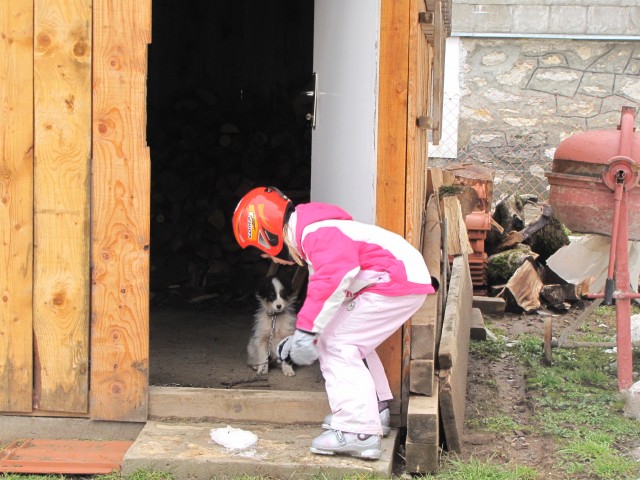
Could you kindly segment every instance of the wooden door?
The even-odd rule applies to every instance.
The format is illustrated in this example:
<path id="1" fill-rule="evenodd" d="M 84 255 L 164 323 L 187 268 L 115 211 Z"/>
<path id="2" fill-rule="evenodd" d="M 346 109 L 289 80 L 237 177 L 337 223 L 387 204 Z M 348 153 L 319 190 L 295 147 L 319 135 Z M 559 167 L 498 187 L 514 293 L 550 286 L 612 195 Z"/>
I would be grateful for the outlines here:
<path id="1" fill-rule="evenodd" d="M 91 78 L 91 9 L 89 0 L 17 0 L 0 5 L 2 77 L 2 141 L 0 222 L 2 226 L 0 281 L 3 293 L 0 305 L 0 342 L 4 343 L 0 359 L 0 410 L 11 412 L 45 412 L 86 414 L 88 407 L 89 317 L 89 193 Z"/>
<path id="2" fill-rule="evenodd" d="M 150 1 L 32 0 L 0 1 L 0 60 L 3 73 L 0 77 L 0 237 L 0 412 L 86 416 L 103 419 L 146 421 L 148 377 L 148 339 L 149 157 L 145 141 L 146 47 L 150 37 Z"/>
<path id="3" fill-rule="evenodd" d="M 380 5 L 378 1 L 364 0 L 321 0 L 314 3 L 314 29 L 313 68 L 317 76 L 316 97 L 317 106 L 315 124 L 312 135 L 311 200 L 336 204 L 344 208 L 357 220 L 369 223 L 375 223 L 375 189 L 378 56 Z"/>

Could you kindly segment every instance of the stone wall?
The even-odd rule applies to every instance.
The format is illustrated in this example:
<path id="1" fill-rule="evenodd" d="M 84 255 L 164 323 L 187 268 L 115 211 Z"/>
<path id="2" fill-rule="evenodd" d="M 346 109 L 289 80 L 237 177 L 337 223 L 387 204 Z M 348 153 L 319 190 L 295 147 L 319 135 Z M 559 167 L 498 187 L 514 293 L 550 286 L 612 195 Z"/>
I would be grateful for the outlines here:
<path id="1" fill-rule="evenodd" d="M 637 0 L 457 0 L 452 0 L 452 30 L 462 35 L 472 33 L 530 34 L 581 35 L 628 36 L 638 36 L 640 32 L 640 6 Z"/>
<path id="2" fill-rule="evenodd" d="M 548 186 L 544 172 L 549 169 L 556 148 L 562 140 L 573 134 L 587 130 L 616 128 L 622 106 L 629 105 L 640 109 L 640 0 L 452 0 L 452 35 L 457 39 L 457 73 L 446 80 L 444 113 L 455 117 L 455 147 L 447 149 L 457 153 L 433 159 L 432 164 L 441 165 L 453 160 L 484 164 L 496 170 L 496 193 L 499 197 L 512 192 L 535 193 L 545 199 Z"/>
<path id="3" fill-rule="evenodd" d="M 544 198 L 547 186 L 544 170 L 548 170 L 557 145 L 570 135 L 586 130 L 615 128 L 620 119 L 621 107 L 625 105 L 640 107 L 640 42 L 584 41 L 525 39 L 486 39 L 470 38 L 461 40 L 459 84 L 460 88 L 458 133 L 458 159 L 475 163 L 482 163 L 497 170 L 497 184 L 503 183 L 502 190 L 509 186 L 524 193 L 536 193 Z"/>

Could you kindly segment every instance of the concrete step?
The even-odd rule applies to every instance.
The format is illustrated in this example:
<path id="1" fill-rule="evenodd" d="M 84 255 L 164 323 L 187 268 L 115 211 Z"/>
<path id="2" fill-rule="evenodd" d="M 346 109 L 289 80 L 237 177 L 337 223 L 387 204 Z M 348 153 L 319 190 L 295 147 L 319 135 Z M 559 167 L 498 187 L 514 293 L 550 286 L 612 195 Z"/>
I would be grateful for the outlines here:
<path id="1" fill-rule="evenodd" d="M 312 440 L 323 431 L 319 425 L 296 425 L 244 423 L 165 421 L 152 421 L 147 422 L 134 443 L 124 456 L 121 474 L 128 475 L 139 469 L 170 472 L 176 480 L 199 478 L 227 478 L 244 475 L 251 476 L 267 476 L 273 478 L 308 478 L 312 475 L 322 474 L 327 478 L 341 478 L 346 475 L 367 474 L 388 478 L 392 477 L 394 455 L 398 434 L 398 429 L 392 429 L 391 434 L 383 439 L 382 457 L 375 461 L 358 459 L 347 456 L 329 456 L 313 454 L 308 450 Z M 255 448 L 242 451 L 229 451 L 211 440 L 210 430 L 229 426 L 254 433 L 259 438 Z"/>

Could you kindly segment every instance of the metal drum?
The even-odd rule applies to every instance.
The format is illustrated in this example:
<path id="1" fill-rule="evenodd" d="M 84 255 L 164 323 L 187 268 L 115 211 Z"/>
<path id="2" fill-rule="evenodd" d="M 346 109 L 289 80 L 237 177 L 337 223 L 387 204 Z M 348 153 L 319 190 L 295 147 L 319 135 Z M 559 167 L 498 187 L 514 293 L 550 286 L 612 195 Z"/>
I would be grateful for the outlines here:
<path id="1" fill-rule="evenodd" d="M 630 240 L 640 240 L 640 188 L 634 188 L 637 183 L 640 160 L 640 132 L 635 134 L 633 126 L 635 109 L 630 107 L 623 107 L 622 111 L 621 124 L 618 130 L 595 130 L 573 135 L 560 143 L 555 153 L 552 165 L 552 171 L 545 173 L 550 186 L 549 202 L 560 221 L 574 233 L 591 233 L 611 236 L 614 213 L 614 199 L 612 182 L 620 168 L 627 173 L 626 178 L 630 183 L 625 187 L 628 193 L 628 231 Z"/>

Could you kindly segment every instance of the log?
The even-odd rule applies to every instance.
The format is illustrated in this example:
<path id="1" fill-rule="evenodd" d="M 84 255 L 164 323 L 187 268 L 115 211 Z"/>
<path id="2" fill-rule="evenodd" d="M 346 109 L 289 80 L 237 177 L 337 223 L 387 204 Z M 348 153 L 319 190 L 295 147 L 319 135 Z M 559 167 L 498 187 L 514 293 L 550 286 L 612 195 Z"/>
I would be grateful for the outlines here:
<path id="1" fill-rule="evenodd" d="M 520 195 L 512 194 L 502 200 L 497 204 L 493 214 L 493 218 L 504 230 L 505 234 L 513 230 L 517 231 L 522 230 L 525 226 L 525 220 L 524 207 L 525 203 L 522 199 Z"/>
<path id="2" fill-rule="evenodd" d="M 529 238 L 525 238 L 524 242 L 530 245 L 532 249 L 539 255 L 539 262 L 545 262 L 552 255 L 561 248 L 570 243 L 569 238 L 563 225 L 553 213 L 548 217 L 548 222 L 539 229 L 530 233 Z"/>
<path id="3" fill-rule="evenodd" d="M 448 228 L 446 241 L 447 243 L 447 251 L 449 255 L 454 256 L 464 254 L 472 254 L 473 250 L 468 238 L 465 219 L 462 213 L 459 200 L 454 196 L 447 196 L 442 199 L 443 215 L 448 221 Z"/>
<path id="4" fill-rule="evenodd" d="M 554 284 L 552 285 L 544 285 L 540 293 L 541 298 L 548 304 L 553 305 L 565 302 L 575 302 L 580 300 L 579 286 L 572 284 Z"/>
<path id="5" fill-rule="evenodd" d="M 507 289 L 513 296 L 518 306 L 525 312 L 531 312 L 536 310 L 541 307 L 540 298 L 540 293 L 544 285 L 543 284 L 533 259 L 527 259 L 516 271 L 507 283 Z"/>
<path id="6" fill-rule="evenodd" d="M 520 244 L 515 248 L 492 255 L 488 258 L 487 271 L 489 285 L 498 285 L 507 283 L 516 270 L 529 258 L 535 259 L 537 256 L 528 245 Z"/>
<path id="7" fill-rule="evenodd" d="M 453 184 L 472 188 L 476 193 L 476 197 L 479 204 L 476 208 L 486 212 L 490 211 L 492 203 L 494 172 L 492 169 L 480 165 L 468 163 L 453 163 L 444 167 L 443 171 L 451 173 L 454 177 Z"/>
<path id="8" fill-rule="evenodd" d="M 550 205 L 543 205 L 541 214 L 535 221 L 530 223 L 526 227 L 519 231 L 512 230 L 506 234 L 496 249 L 496 253 L 510 248 L 529 239 L 533 235 L 544 228 L 551 221 L 552 215 L 552 209 Z"/>

